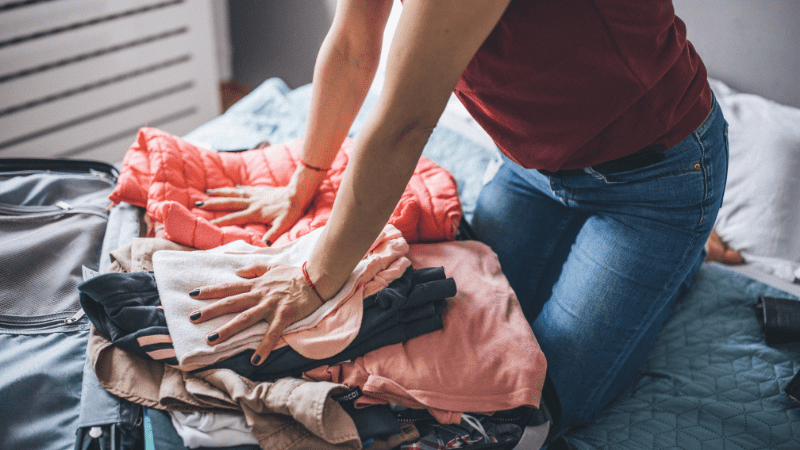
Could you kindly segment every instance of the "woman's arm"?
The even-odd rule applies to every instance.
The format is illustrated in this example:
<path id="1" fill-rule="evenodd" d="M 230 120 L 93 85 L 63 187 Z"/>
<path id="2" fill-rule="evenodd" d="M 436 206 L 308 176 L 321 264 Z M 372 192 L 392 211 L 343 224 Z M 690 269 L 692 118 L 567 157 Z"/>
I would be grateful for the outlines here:
<path id="1" fill-rule="evenodd" d="M 379 101 L 358 137 L 328 223 L 308 263 L 308 274 L 323 297 L 328 298 L 336 293 L 389 219 L 450 96 L 467 65 L 507 8 L 508 1 L 480 0 L 406 0 L 388 58 L 386 81 Z"/>
<path id="2" fill-rule="evenodd" d="M 329 169 L 367 95 L 379 63 L 384 30 L 392 5 L 392 0 L 372 0 L 366 2 L 342 1 L 338 3 L 333 22 L 321 46 L 314 69 L 309 116 L 306 125 L 301 158 L 309 167 L 299 165 L 287 186 L 275 188 L 244 186 L 238 189 L 228 188 L 216 189 L 207 193 L 214 197 L 202 203 L 204 209 L 222 211 L 236 211 L 212 221 L 219 226 L 251 223 L 270 223 L 269 228 L 262 238 L 269 245 L 298 221 L 309 207 L 327 171 L 314 169 Z"/>
<path id="3" fill-rule="evenodd" d="M 379 64 L 384 30 L 392 5 L 392 0 L 352 1 L 339 1 L 332 25 L 322 44 L 315 66 L 310 107 L 302 153 L 303 160 L 312 166 L 325 168 L 330 166 L 347 134 L 367 94 Z"/>
<path id="4" fill-rule="evenodd" d="M 330 298 L 339 290 L 386 224 L 414 170 L 424 147 L 462 73 L 473 56 L 499 20 L 510 0 L 406 0 L 390 52 L 386 81 L 379 101 L 357 139 L 328 222 L 307 264 L 308 276 L 323 299 Z M 233 334 L 260 320 L 269 321 L 269 328 L 253 357 L 254 364 L 264 360 L 276 343 L 286 326 L 306 316 L 319 307 L 320 301 L 307 285 L 300 269 L 292 268 L 261 267 L 256 270 L 242 270 L 242 276 L 249 279 L 235 285 L 199 289 L 196 298 L 227 298 L 203 309 L 200 321 L 226 313 L 242 312 L 220 330 L 212 343 L 221 342 Z M 342 66 L 324 64 L 319 73 L 322 86 L 316 87 L 309 128 L 313 139 L 317 132 L 340 145 L 368 87 L 336 79 Z M 330 36 L 337 43 L 376 37 L 376 30 L 368 25 L 376 0 L 341 0 Z M 309 164 L 325 164 L 332 153 L 327 143 L 310 144 L 304 156 L 310 158 Z M 341 100 L 346 121 L 329 120 L 338 110 L 336 102 Z M 351 54 L 342 54 L 340 61 L 358 62 L 359 58 Z M 343 47 L 329 44 L 340 52 Z M 351 86 L 344 92 L 338 92 L 344 86 Z"/>

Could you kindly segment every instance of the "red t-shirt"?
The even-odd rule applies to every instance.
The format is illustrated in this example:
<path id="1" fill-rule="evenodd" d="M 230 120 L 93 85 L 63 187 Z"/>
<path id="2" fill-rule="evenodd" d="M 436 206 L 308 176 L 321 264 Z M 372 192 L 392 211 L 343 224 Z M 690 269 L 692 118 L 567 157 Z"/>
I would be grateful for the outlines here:
<path id="1" fill-rule="evenodd" d="M 647 147 L 665 150 L 680 142 L 702 123 L 710 110 L 711 94 L 704 65 L 688 40 L 684 23 L 675 16 L 671 0 L 513 0 L 494 29 L 467 67 L 455 90 L 456 95 L 507 156 L 524 167 L 551 170 L 582 168 L 629 155 Z"/>

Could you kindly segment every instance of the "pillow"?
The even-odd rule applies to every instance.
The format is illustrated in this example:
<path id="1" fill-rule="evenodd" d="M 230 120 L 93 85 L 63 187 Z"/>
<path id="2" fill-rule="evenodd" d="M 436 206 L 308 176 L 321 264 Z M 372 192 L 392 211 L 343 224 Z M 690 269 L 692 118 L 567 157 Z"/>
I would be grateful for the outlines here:
<path id="1" fill-rule="evenodd" d="M 729 246 L 740 251 L 746 262 L 765 272 L 791 282 L 800 279 L 800 211 L 797 204 L 800 199 L 800 116 L 800 109 L 779 104 L 756 95 L 737 92 L 718 80 L 709 80 L 729 126 L 730 161 L 725 196 L 715 226 L 718 234 Z"/>

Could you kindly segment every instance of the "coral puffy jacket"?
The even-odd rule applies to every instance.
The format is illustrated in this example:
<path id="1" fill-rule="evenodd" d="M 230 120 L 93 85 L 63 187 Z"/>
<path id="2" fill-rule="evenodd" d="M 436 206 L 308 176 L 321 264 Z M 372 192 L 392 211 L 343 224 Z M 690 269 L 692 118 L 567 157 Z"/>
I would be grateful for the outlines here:
<path id="1" fill-rule="evenodd" d="M 261 239 L 267 228 L 266 224 L 255 223 L 238 226 L 218 226 L 209 222 L 228 213 L 208 211 L 195 207 L 195 202 L 208 200 L 205 190 L 239 185 L 262 186 L 286 186 L 298 165 L 302 144 L 300 139 L 259 149 L 236 153 L 218 152 L 198 147 L 180 138 L 154 128 L 142 128 L 124 158 L 117 186 L 109 197 L 114 203 L 125 202 L 145 208 L 150 219 L 164 225 L 164 238 L 199 249 L 209 249 L 240 239 L 257 246 L 265 246 Z M 401 231 L 408 243 L 453 240 L 462 215 L 456 184 L 450 172 L 422 156 L 389 222 Z M 342 146 L 307 212 L 294 226 L 275 240 L 273 246 L 293 240 L 327 224 L 354 142 L 348 138 Z"/>

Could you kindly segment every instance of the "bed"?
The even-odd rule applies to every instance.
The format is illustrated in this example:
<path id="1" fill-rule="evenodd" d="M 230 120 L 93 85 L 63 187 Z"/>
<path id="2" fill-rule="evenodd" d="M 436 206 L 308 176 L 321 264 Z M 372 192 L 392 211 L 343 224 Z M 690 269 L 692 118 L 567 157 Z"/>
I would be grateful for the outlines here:
<path id="1" fill-rule="evenodd" d="M 794 449 L 800 447 L 800 405 L 783 392 L 789 382 L 800 370 L 800 343 L 767 345 L 752 307 L 760 295 L 799 300 L 800 284 L 795 283 L 800 265 L 796 246 L 797 212 L 793 205 L 799 188 L 794 173 L 800 153 L 800 110 L 770 101 L 753 94 L 740 93 L 715 80 L 711 84 L 729 121 L 731 163 L 728 191 L 716 228 L 734 248 L 741 249 L 748 263 L 741 266 L 726 266 L 715 263 L 704 263 L 687 295 L 681 298 L 638 375 L 590 426 L 569 430 L 566 436 L 573 448 L 652 449 L 670 448 L 703 449 Z M 310 84 L 292 90 L 280 79 L 269 79 L 223 114 L 183 137 L 194 144 L 219 151 L 248 149 L 266 140 L 276 144 L 301 137 L 311 95 Z M 481 185 L 492 176 L 499 163 L 498 150 L 456 101 L 449 103 L 423 154 L 451 172 L 455 178 L 466 221 L 470 220 Z M 110 264 L 108 253 L 142 234 L 142 210 L 122 203 L 111 210 L 100 265 L 101 272 Z M 151 409 L 148 419 L 156 449 L 182 448 L 164 415 Z M 372 88 L 349 134 L 356 139 L 367 114 L 377 101 L 379 87 Z M 96 385 L 92 394 L 83 397 L 100 398 Z"/>
<path id="2" fill-rule="evenodd" d="M 741 248 L 748 263 L 741 266 L 727 266 L 716 263 L 704 263 L 689 293 L 681 299 L 660 335 L 648 359 L 635 378 L 592 425 L 569 431 L 567 438 L 574 448 L 654 449 L 667 448 L 704 449 L 791 449 L 800 447 L 800 405 L 786 395 L 784 388 L 800 368 L 800 345 L 767 346 L 752 307 L 760 295 L 798 299 L 800 285 L 792 283 L 799 264 L 791 246 L 780 239 L 796 239 L 790 221 L 784 219 L 787 229 L 774 226 L 754 235 L 755 229 L 780 223 L 759 207 L 768 194 L 752 168 L 753 150 L 746 147 L 756 141 L 763 143 L 756 159 L 767 160 L 765 150 L 788 156 L 761 172 L 775 176 L 775 167 L 799 167 L 786 161 L 800 154 L 800 111 L 754 95 L 737 92 L 720 82 L 712 79 L 713 88 L 730 122 L 731 160 L 729 192 L 716 229 L 734 247 Z M 199 145 L 223 151 L 249 148 L 264 140 L 282 142 L 301 136 L 310 97 L 310 85 L 291 90 L 279 79 L 270 79 L 219 117 L 189 133 L 184 138 Z M 457 182 L 465 217 L 469 221 L 480 188 L 499 163 L 497 149 L 456 102 L 449 103 L 423 154 L 450 171 Z M 356 137 L 369 109 L 373 106 L 379 93 L 373 87 L 349 134 Z M 770 236 L 780 244 L 766 248 L 757 236 Z M 773 198 L 770 208 L 780 208 Z"/>
<path id="3" fill-rule="evenodd" d="M 738 91 L 715 79 L 711 84 L 729 123 L 731 163 L 726 196 L 716 227 L 722 238 L 735 248 L 741 249 L 747 263 L 737 267 L 705 262 L 688 293 L 679 300 L 647 360 L 634 379 L 591 425 L 568 431 L 566 438 L 574 449 L 800 449 L 800 405 L 785 393 L 786 386 L 800 370 L 800 342 L 768 346 L 752 307 L 761 295 L 800 301 L 800 240 L 796 231 L 800 226 L 800 213 L 795 205 L 800 189 L 796 172 L 800 164 L 800 109 L 773 102 L 758 95 Z M 280 78 L 269 79 L 221 115 L 184 136 L 192 144 L 219 151 L 236 151 L 252 148 L 262 142 L 283 143 L 302 136 L 311 94 L 310 84 L 292 90 Z M 465 219 L 470 221 L 480 189 L 500 165 L 499 153 L 491 140 L 452 98 L 422 154 L 451 172 L 456 181 Z M 120 247 L 142 233 L 142 210 L 123 204 L 111 209 L 100 270 L 109 266 L 108 251 Z M 148 443 L 158 449 L 183 448 L 166 416 L 150 409 Z M 380 80 L 373 86 L 349 134 L 356 138 L 379 94 Z"/>

